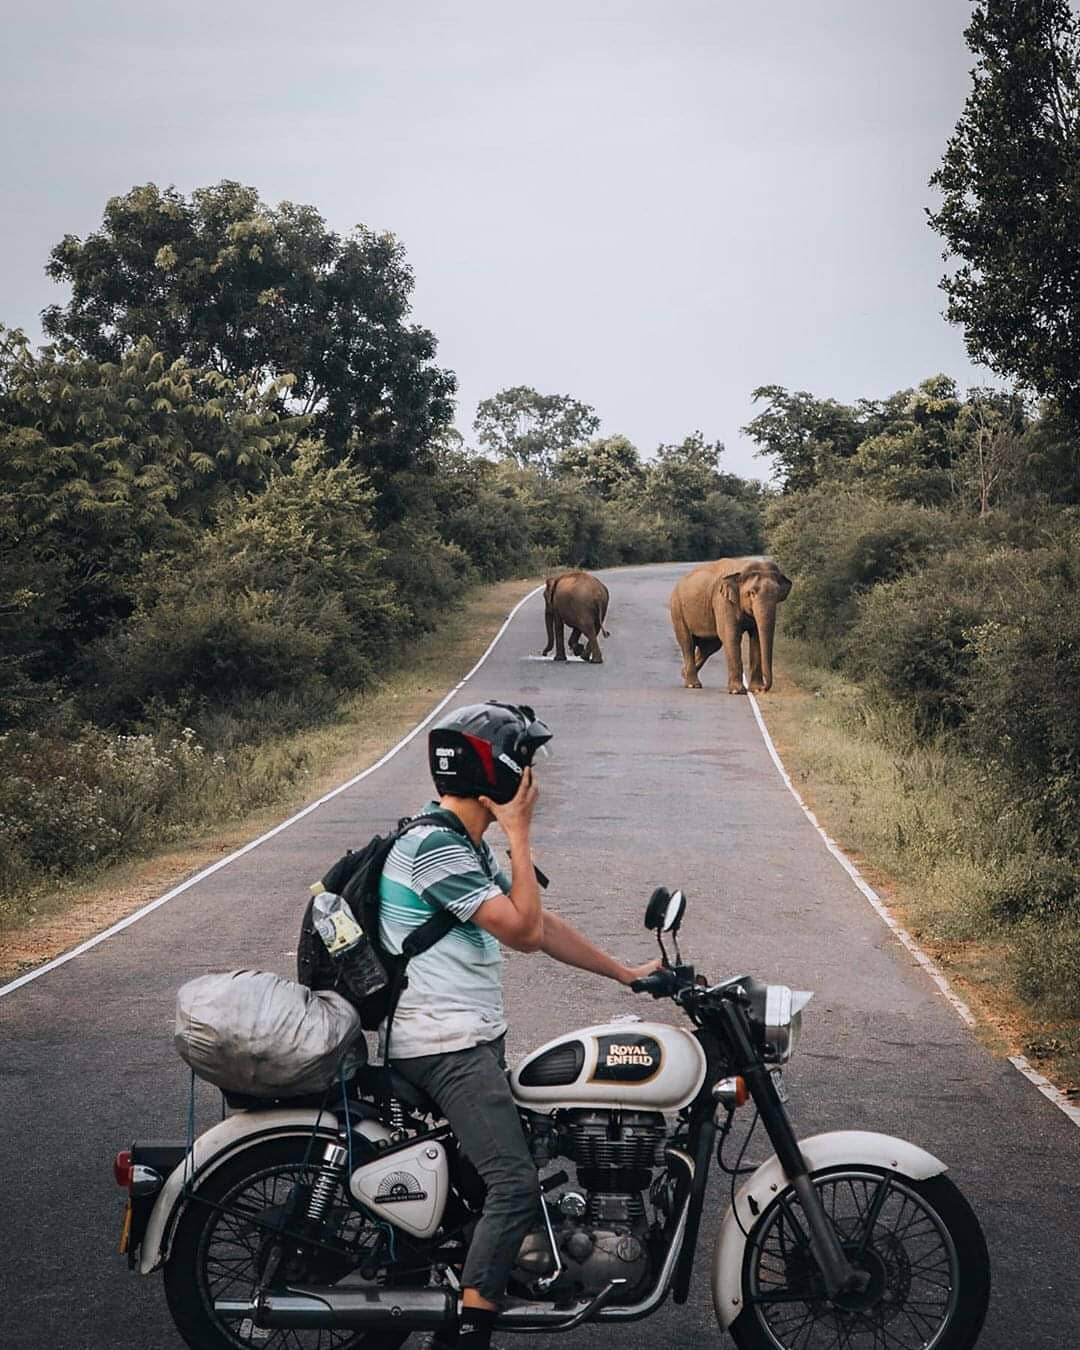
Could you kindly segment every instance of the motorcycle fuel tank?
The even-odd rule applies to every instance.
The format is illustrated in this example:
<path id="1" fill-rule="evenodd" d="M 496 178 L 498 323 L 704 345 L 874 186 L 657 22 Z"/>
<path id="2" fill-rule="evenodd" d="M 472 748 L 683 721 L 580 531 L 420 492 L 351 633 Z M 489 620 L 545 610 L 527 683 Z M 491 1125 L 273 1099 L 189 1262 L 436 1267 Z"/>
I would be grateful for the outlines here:
<path id="1" fill-rule="evenodd" d="M 675 1112 L 690 1103 L 701 1088 L 706 1072 L 706 1057 L 696 1038 L 682 1029 L 629 1017 L 571 1032 L 537 1049 L 521 1061 L 511 1075 L 512 1092 L 520 1105 L 532 1109 L 621 1107 L 629 1110 Z"/>

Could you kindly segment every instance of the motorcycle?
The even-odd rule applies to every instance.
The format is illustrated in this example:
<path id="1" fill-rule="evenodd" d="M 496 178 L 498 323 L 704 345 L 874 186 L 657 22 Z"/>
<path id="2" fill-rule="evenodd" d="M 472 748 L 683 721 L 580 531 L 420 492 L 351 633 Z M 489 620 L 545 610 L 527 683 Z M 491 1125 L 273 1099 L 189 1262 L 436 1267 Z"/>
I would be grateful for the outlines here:
<path id="1" fill-rule="evenodd" d="M 716 1319 L 743 1350 L 962 1350 L 975 1344 L 989 1301 L 989 1262 L 978 1219 L 937 1158 L 910 1142 L 876 1133 L 843 1130 L 797 1140 L 787 1115 L 782 1072 L 797 1044 L 807 994 L 738 974 L 712 985 L 683 960 L 677 944 L 686 898 L 659 887 L 648 903 L 645 925 L 656 934 L 664 964 L 632 988 L 676 1005 L 693 1030 L 630 1016 L 570 1032 L 525 1056 L 510 1079 L 542 1185 L 537 1225 L 523 1240 L 496 1332 L 556 1332 L 635 1321 L 688 1298 L 713 1160 L 731 1175 L 732 1198 L 720 1226 L 710 1274 Z M 167 1302 L 181 1336 L 193 1350 L 285 1346 L 308 1350 L 397 1350 L 412 1332 L 451 1328 L 457 1316 L 460 1271 L 484 1189 L 434 1104 L 390 1068 L 364 1065 L 333 1099 L 230 1100 L 234 1112 L 187 1144 L 135 1144 L 115 1159 L 116 1180 L 129 1191 L 121 1248 L 144 1275 L 163 1267 Z M 736 1110 L 750 1104 L 771 1142 L 775 1153 L 753 1170 L 724 1158 Z"/>

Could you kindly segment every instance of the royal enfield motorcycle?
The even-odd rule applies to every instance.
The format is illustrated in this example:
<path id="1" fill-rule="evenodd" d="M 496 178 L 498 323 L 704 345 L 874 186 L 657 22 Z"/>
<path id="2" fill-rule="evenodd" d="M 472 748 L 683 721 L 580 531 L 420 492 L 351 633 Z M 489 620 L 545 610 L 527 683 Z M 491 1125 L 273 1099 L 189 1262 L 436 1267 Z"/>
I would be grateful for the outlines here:
<path id="1" fill-rule="evenodd" d="M 708 1178 L 714 1161 L 733 1178 L 710 1267 L 716 1320 L 744 1350 L 960 1350 L 975 1344 L 989 1300 L 989 1260 L 978 1220 L 938 1159 L 912 1143 L 877 1133 L 844 1130 L 797 1140 L 786 1113 L 782 1069 L 795 1049 L 807 994 L 739 975 L 712 984 L 682 960 L 677 941 L 686 899 L 660 888 L 649 901 L 645 924 L 657 934 L 665 964 L 633 988 L 676 1005 L 693 1029 L 628 1016 L 571 1032 L 527 1055 L 510 1077 L 540 1179 L 542 1198 L 535 1228 L 522 1242 L 497 1333 L 553 1333 L 647 1318 L 665 1302 L 685 1303 L 694 1273 L 703 1214 L 721 1201 Z M 459 1274 L 484 1189 L 434 1104 L 391 1070 L 365 1064 L 330 1100 L 230 1101 L 234 1111 L 188 1145 L 138 1142 L 115 1159 L 116 1180 L 129 1191 L 121 1249 L 143 1274 L 163 1268 L 167 1301 L 179 1332 L 193 1350 L 396 1350 L 414 1333 L 455 1325 Z M 745 1103 L 776 1151 L 752 1171 L 730 1156 L 733 1118 Z"/>

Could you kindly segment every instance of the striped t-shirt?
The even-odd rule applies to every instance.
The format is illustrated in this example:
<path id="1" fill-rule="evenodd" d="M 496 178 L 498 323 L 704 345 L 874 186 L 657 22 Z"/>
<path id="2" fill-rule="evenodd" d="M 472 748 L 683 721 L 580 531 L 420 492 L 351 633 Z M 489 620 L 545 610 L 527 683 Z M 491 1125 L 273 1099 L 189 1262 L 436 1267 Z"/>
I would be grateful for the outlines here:
<path id="1" fill-rule="evenodd" d="M 490 847 L 482 840 L 478 848 L 453 829 L 418 825 L 396 842 L 386 860 L 380 883 L 380 938 L 387 951 L 400 954 L 405 937 L 440 908 L 449 909 L 462 922 L 428 950 L 409 960 L 406 985 L 392 1023 L 391 1058 L 396 1059 L 459 1051 L 497 1038 L 506 1031 L 502 991 L 502 956 L 498 940 L 469 920 L 484 901 L 510 891 L 510 879 L 499 869 Z M 418 814 L 452 815 L 432 802 Z"/>

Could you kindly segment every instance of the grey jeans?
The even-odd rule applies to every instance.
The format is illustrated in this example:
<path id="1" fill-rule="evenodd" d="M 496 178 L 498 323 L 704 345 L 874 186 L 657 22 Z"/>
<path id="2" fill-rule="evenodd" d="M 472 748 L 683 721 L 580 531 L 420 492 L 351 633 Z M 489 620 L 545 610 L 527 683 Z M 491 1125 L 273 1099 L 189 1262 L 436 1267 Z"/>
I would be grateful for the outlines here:
<path id="1" fill-rule="evenodd" d="M 452 1053 L 392 1060 L 394 1069 L 433 1098 L 448 1120 L 461 1147 L 486 1184 L 488 1194 L 469 1249 L 462 1276 L 463 1287 L 475 1287 L 483 1297 L 495 1303 L 502 1297 L 522 1240 L 539 1213 L 538 1173 L 525 1141 L 505 1070 L 504 1038 Z"/>

